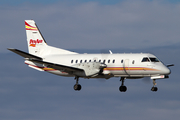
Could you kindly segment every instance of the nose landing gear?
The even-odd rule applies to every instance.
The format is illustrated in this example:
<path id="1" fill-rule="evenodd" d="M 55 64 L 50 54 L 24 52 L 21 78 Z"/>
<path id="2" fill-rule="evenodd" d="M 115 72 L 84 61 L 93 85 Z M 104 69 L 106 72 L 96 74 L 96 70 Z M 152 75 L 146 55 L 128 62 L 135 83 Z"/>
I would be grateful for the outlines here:
<path id="1" fill-rule="evenodd" d="M 159 89 L 156 87 L 155 86 L 157 85 L 155 79 L 153 79 L 153 88 L 152 86 L 151 91 L 155 92 Z"/>

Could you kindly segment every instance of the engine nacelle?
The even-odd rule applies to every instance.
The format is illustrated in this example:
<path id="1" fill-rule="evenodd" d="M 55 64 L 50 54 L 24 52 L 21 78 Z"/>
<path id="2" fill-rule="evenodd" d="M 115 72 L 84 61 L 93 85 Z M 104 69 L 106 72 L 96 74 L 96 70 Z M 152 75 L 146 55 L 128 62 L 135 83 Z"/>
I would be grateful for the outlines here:
<path id="1" fill-rule="evenodd" d="M 73 65 L 73 67 L 76 67 L 84 70 L 84 72 L 73 72 L 74 75 L 82 77 L 90 77 L 98 75 L 101 70 L 106 67 L 108 66 L 102 63 L 96 62 L 88 62 L 86 63 L 81 63 Z"/>

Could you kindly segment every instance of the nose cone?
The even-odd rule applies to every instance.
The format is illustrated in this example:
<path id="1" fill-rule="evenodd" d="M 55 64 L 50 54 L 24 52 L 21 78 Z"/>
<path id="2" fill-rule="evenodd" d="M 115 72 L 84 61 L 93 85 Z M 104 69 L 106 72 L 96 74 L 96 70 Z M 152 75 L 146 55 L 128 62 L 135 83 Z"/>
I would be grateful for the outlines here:
<path id="1" fill-rule="evenodd" d="M 169 75 L 171 72 L 171 70 L 165 66 L 163 70 L 163 72 L 165 75 Z"/>

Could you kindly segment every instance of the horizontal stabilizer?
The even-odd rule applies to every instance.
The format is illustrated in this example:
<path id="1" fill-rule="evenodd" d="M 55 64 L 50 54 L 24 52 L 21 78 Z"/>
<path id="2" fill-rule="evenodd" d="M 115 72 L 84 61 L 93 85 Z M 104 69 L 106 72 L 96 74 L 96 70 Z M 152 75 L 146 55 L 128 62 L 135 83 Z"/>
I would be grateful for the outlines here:
<path id="1" fill-rule="evenodd" d="M 7 49 L 25 58 L 28 58 L 41 60 L 43 59 L 39 57 L 28 53 L 22 51 L 17 49 L 9 48 Z"/>

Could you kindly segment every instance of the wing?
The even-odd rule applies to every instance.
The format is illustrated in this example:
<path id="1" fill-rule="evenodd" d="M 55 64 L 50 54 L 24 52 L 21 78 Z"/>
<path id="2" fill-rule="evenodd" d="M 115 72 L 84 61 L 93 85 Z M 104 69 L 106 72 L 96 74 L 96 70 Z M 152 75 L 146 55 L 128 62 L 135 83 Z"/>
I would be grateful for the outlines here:
<path id="1" fill-rule="evenodd" d="M 103 68 L 108 67 L 105 64 L 96 62 L 82 63 L 76 64 L 72 66 L 62 65 L 58 64 L 45 61 L 40 57 L 27 53 L 17 49 L 10 49 L 9 47 L 8 51 L 9 50 L 25 58 L 26 58 L 27 61 L 30 61 L 36 63 L 41 64 L 46 67 L 51 68 L 62 71 L 63 72 L 64 72 L 77 76 L 84 77 L 88 77 L 97 76 L 100 72 L 101 70 L 102 72 Z"/>
<path id="2" fill-rule="evenodd" d="M 43 64 L 43 66 L 50 68 L 51 68 L 62 71 L 62 72 L 66 72 L 73 75 L 83 77 L 90 77 L 97 76 L 102 69 L 106 67 L 106 65 L 104 64 L 94 62 L 90 63 L 92 62 L 88 63 L 83 63 L 75 64 L 74 66 L 70 66 L 62 65 L 54 63 L 44 61 L 35 59 L 29 59 L 29 61 L 31 61 L 35 63 Z"/>
<path id="3" fill-rule="evenodd" d="M 28 60 L 36 63 L 42 64 L 47 67 L 50 68 L 51 68 L 65 72 L 73 74 L 71 73 L 75 72 L 84 72 L 84 70 L 79 68 L 68 66 L 58 64 L 47 62 L 41 60 L 35 59 L 30 59 Z"/>
<path id="4" fill-rule="evenodd" d="M 9 48 L 7 49 L 25 58 L 27 59 L 25 60 L 33 61 L 31 62 L 42 64 L 47 67 L 50 68 L 51 68 L 65 72 L 72 74 L 83 73 L 84 75 L 84 70 L 76 67 L 74 67 L 62 65 L 57 64 L 48 62 L 42 61 L 42 58 L 31 54 L 25 52 L 17 49 Z"/>

